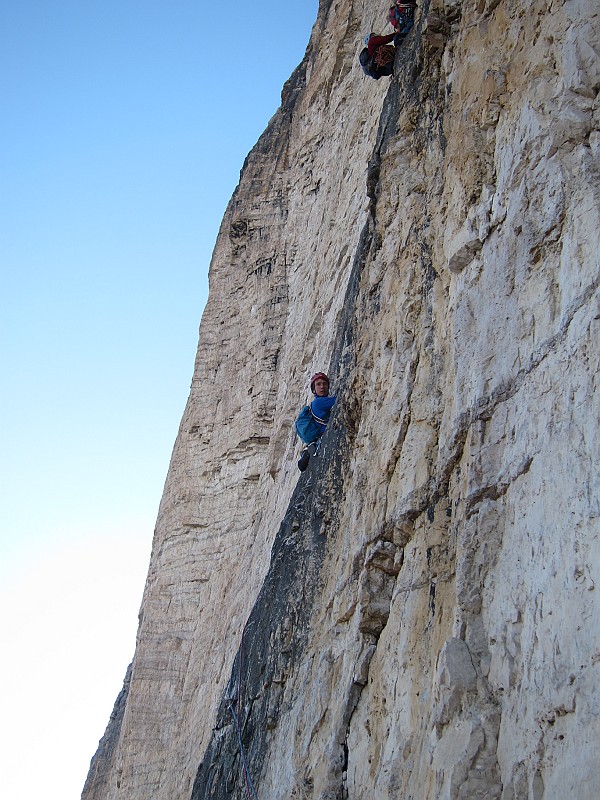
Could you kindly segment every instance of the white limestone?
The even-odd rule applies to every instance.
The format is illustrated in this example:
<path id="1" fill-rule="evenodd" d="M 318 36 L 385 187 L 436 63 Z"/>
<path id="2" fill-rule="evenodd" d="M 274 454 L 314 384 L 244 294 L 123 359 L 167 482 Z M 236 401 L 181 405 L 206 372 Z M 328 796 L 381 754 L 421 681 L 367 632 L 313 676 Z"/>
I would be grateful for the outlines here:
<path id="1" fill-rule="evenodd" d="M 420 9 L 394 81 L 368 81 L 356 61 L 363 30 L 386 18 L 387 2 L 322 2 L 306 61 L 306 85 L 294 79 L 284 90 L 284 104 L 252 153 L 223 221 L 211 266 L 209 302 L 203 318 L 192 390 L 177 439 L 157 523 L 129 694 L 113 768 L 107 781 L 90 786 L 84 800 L 173 800 L 189 796 L 245 624 L 268 568 L 271 546 L 298 478 L 292 423 L 312 372 L 331 368 L 342 390 L 336 423 L 358 429 L 343 475 L 344 498 L 328 528 L 321 600 L 311 626 L 309 650 L 281 688 L 286 710 L 267 734 L 269 754 L 257 779 L 261 800 L 288 798 L 502 798 L 595 800 L 600 794 L 596 751 L 598 742 L 600 514 L 600 370 L 599 15 L 591 0 L 439 3 Z M 345 291 L 362 229 L 372 211 L 373 241 L 362 272 L 356 309 L 343 309 Z M 356 335 L 347 372 L 329 362 L 343 310 L 356 319 Z M 385 123 L 378 170 L 367 174 L 382 112 Z"/>

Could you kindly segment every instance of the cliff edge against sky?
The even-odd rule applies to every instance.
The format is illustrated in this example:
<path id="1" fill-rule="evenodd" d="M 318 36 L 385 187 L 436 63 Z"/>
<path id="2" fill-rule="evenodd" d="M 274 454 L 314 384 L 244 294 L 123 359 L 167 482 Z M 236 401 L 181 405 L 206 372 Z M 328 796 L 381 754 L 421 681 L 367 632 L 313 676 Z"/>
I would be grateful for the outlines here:
<path id="1" fill-rule="evenodd" d="M 133 663 L 86 782 L 82 800 L 168 800 L 259 797 L 265 799 L 511 798 L 596 800 L 600 792 L 597 767 L 599 652 L 599 475 L 600 85 L 600 14 L 592 0 L 425 2 L 417 9 L 416 24 L 396 56 L 395 77 L 376 82 L 363 75 L 357 57 L 364 32 L 385 27 L 387 0 L 322 0 L 304 60 L 283 88 L 281 107 L 246 161 L 216 241 L 190 396 L 177 437 L 156 526 Z M 339 399 L 319 457 L 300 476 L 292 425 L 314 370 L 327 370 Z"/>

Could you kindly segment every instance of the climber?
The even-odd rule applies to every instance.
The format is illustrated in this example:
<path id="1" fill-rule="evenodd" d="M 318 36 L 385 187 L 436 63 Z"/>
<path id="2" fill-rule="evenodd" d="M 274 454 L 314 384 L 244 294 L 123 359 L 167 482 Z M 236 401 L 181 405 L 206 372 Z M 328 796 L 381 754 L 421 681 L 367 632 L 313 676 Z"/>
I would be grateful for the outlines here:
<path id="1" fill-rule="evenodd" d="M 396 32 L 405 37 L 414 25 L 414 11 L 416 7 L 416 2 L 403 3 L 398 1 L 390 9 L 388 19 L 390 23 L 394 28 Z"/>
<path id="2" fill-rule="evenodd" d="M 326 374 L 319 372 L 312 376 L 310 383 L 310 389 L 315 396 L 311 403 L 302 410 L 295 424 L 297 434 L 307 446 L 303 451 L 298 462 L 298 467 L 302 472 L 307 469 L 310 458 L 310 447 L 313 447 L 313 455 L 317 454 L 321 437 L 325 432 L 331 411 L 336 401 L 336 396 L 329 396 L 329 379 Z"/>
<path id="3" fill-rule="evenodd" d="M 373 33 L 367 34 L 364 38 L 365 47 L 359 55 L 359 61 L 365 74 L 377 80 L 382 77 L 392 75 L 395 57 L 396 49 L 390 42 L 395 41 L 397 44 L 405 36 L 397 32 L 384 36 L 379 36 Z"/>

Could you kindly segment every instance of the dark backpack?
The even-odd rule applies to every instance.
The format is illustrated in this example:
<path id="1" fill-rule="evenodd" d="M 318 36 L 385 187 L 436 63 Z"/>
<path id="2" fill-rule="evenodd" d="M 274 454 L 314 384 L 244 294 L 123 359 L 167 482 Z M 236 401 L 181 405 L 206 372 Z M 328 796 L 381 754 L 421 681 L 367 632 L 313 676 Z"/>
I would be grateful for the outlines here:
<path id="1" fill-rule="evenodd" d="M 359 61 L 364 73 L 371 78 L 378 80 L 381 76 L 377 65 L 373 56 L 369 56 L 368 49 L 366 46 L 359 55 Z"/>

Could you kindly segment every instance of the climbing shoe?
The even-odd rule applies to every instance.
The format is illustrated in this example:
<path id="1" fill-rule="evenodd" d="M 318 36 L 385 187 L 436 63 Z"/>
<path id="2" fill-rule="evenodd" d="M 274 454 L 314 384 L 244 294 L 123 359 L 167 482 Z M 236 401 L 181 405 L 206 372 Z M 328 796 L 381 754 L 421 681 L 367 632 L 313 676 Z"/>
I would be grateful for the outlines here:
<path id="1" fill-rule="evenodd" d="M 308 450 L 304 450 L 300 458 L 297 463 L 298 463 L 298 467 L 301 472 L 306 470 L 309 464 L 310 458 L 310 454 Z"/>

